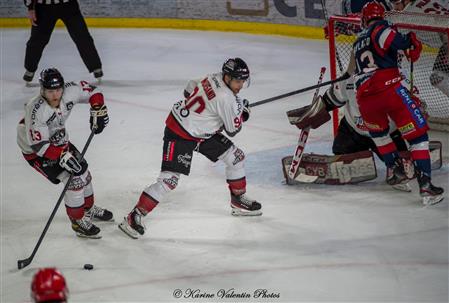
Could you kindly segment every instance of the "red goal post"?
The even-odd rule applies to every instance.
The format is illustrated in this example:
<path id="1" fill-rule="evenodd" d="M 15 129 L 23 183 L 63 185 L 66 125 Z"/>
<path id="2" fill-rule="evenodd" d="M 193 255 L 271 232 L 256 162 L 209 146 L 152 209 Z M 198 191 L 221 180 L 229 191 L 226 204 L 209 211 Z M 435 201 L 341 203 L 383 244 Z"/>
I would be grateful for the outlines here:
<path id="1" fill-rule="evenodd" d="M 449 16 L 430 15 L 426 14 L 392 11 L 386 13 L 386 19 L 392 22 L 397 26 L 398 30 L 405 33 L 410 31 L 414 31 L 423 43 L 423 51 L 418 61 L 414 63 L 414 70 L 413 75 L 411 75 L 409 62 L 400 55 L 398 61 L 401 71 L 407 79 L 408 83 L 412 80 L 415 92 L 425 104 L 429 117 L 431 128 L 445 131 L 449 131 L 449 98 L 438 89 L 432 85 L 431 80 L 435 72 L 445 72 L 449 77 L 448 47 L 447 42 L 449 39 Z M 329 38 L 330 67 L 331 79 L 335 79 L 343 74 L 348 66 L 353 43 L 356 38 L 356 34 L 360 29 L 360 17 L 356 16 L 333 16 L 329 18 L 328 28 Z M 334 135 L 338 127 L 338 111 L 334 111 L 333 116 Z M 445 55 L 445 61 L 440 58 Z"/>

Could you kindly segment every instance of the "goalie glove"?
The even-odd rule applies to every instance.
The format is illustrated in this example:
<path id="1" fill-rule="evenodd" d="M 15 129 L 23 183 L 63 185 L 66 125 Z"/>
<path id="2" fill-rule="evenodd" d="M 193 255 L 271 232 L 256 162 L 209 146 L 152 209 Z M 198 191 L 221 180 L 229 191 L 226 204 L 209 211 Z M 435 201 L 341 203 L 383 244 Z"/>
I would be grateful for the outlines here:
<path id="1" fill-rule="evenodd" d="M 82 166 L 81 165 L 78 161 L 73 155 L 70 151 L 65 151 L 60 155 L 59 165 L 63 168 L 70 173 L 74 174 L 78 173 L 82 170 Z"/>
<path id="2" fill-rule="evenodd" d="M 108 111 L 106 105 L 102 104 L 104 105 L 95 105 L 91 107 L 90 112 L 90 130 L 94 130 L 95 135 L 101 133 L 108 123 L 109 122 Z"/>
<path id="3" fill-rule="evenodd" d="M 242 118 L 243 122 L 246 122 L 249 118 L 251 110 L 250 109 L 250 105 L 248 100 L 247 99 L 243 99 L 243 107 Z"/>
<path id="4" fill-rule="evenodd" d="M 331 118 L 329 114 L 323 101 L 321 96 L 317 97 L 312 104 L 293 110 L 287 112 L 288 120 L 289 118 L 290 123 L 296 125 L 300 129 L 304 129 L 308 127 L 315 129 L 327 122 Z"/>

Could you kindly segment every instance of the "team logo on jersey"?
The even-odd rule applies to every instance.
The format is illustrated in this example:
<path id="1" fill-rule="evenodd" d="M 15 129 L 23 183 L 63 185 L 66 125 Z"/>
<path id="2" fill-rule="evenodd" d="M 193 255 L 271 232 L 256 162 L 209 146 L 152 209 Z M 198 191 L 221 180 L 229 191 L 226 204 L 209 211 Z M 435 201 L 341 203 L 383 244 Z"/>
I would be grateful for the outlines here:
<path id="1" fill-rule="evenodd" d="M 72 109 L 74 105 L 74 103 L 72 102 L 68 102 L 66 105 L 66 107 L 68 111 L 72 110 Z"/>
<path id="2" fill-rule="evenodd" d="M 183 154 L 185 155 L 178 155 L 177 159 L 179 163 L 183 165 L 187 168 L 191 165 L 191 162 L 192 156 L 187 153 Z"/>
<path id="3" fill-rule="evenodd" d="M 65 141 L 66 133 L 65 129 L 58 129 L 53 136 L 51 136 L 50 140 L 52 144 L 59 146 L 64 144 L 66 143 Z"/>

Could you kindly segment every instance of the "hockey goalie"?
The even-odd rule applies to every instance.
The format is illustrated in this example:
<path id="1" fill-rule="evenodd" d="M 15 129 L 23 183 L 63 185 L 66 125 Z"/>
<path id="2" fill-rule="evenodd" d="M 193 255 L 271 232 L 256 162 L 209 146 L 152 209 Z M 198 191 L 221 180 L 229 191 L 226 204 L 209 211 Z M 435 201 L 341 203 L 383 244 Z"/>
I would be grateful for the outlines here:
<path id="1" fill-rule="evenodd" d="M 333 142 L 332 150 L 335 155 L 322 155 L 310 153 L 305 153 L 300 162 L 297 176 L 293 179 L 287 175 L 292 161 L 292 155 L 282 158 L 282 167 L 287 184 L 306 183 L 328 184 L 333 185 L 357 183 L 374 179 L 378 176 L 374 159 L 373 152 L 382 160 L 381 156 L 365 125 L 360 113 L 356 99 L 353 80 L 350 78 L 332 85 L 322 96 L 317 98 L 309 105 L 296 109 L 287 112 L 289 122 L 300 129 L 310 128 L 315 129 L 330 120 L 329 111 L 339 108 L 343 109 L 344 116 L 340 121 L 337 134 Z M 414 176 L 414 169 L 406 143 L 392 121 L 390 127 L 390 136 L 400 152 L 403 163 L 407 170 L 407 175 L 411 180 Z M 441 141 L 431 141 L 430 146 L 432 165 L 432 169 L 437 169 L 442 166 L 441 147 Z M 393 188 L 404 191 L 412 191 L 407 183 L 391 185 Z M 393 173 L 387 169 L 386 183 Z M 304 175 L 309 176 L 304 179 Z"/>

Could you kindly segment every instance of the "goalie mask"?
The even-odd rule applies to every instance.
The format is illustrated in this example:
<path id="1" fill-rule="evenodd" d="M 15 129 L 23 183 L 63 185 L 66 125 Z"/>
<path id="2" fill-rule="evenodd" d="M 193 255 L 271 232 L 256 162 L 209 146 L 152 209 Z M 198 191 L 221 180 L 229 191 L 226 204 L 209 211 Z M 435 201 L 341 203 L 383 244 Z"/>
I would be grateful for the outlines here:
<path id="1" fill-rule="evenodd" d="M 241 80 L 245 80 L 246 84 L 246 87 L 249 87 L 250 81 L 250 71 L 246 63 L 240 58 L 230 58 L 223 64 L 222 69 L 222 71 L 223 75 L 228 75 L 233 79 Z"/>
<path id="2" fill-rule="evenodd" d="M 57 269 L 53 268 L 43 268 L 38 271 L 34 276 L 31 286 L 31 296 L 35 303 L 46 302 L 50 301 L 53 302 L 66 302 L 68 295 L 68 290 L 65 279 L 61 273 Z"/>

